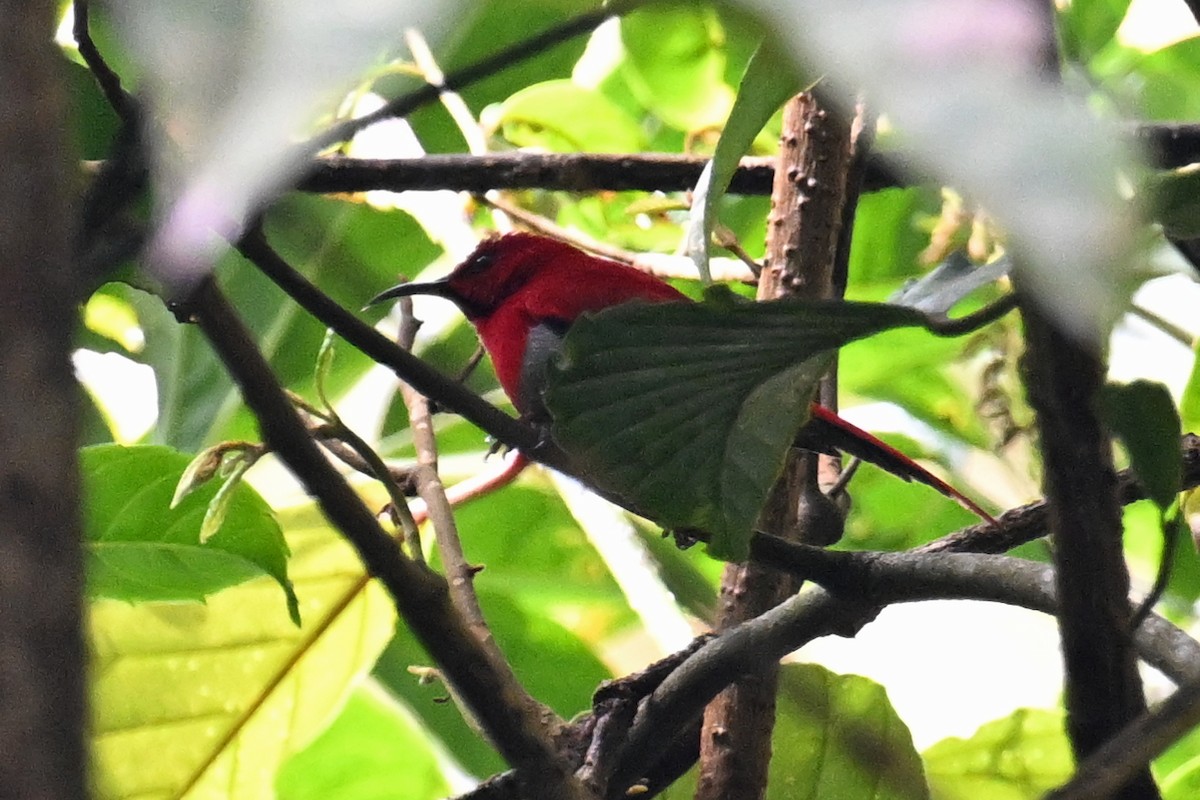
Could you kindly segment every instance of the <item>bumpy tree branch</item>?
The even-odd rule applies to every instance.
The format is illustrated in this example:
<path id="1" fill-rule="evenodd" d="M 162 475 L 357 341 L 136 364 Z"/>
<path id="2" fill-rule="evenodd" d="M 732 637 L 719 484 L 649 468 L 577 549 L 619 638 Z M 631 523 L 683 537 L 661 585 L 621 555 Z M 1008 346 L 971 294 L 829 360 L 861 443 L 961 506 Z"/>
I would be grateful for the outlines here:
<path id="1" fill-rule="evenodd" d="M 1061 602 L 1059 618 L 1066 674 L 1067 725 L 1077 757 L 1083 760 L 1146 709 L 1131 640 L 1131 619 L 1127 599 L 1130 585 L 1121 540 L 1122 522 L 1110 439 L 1099 420 L 1098 393 L 1104 382 L 1104 369 L 1096 350 L 1064 335 L 1037 307 L 1025 306 L 1027 353 L 1024 363 L 1027 392 L 1036 411 L 1045 471 L 1044 480 Z M 1150 774 L 1146 770 L 1118 796 L 1133 798 L 1157 795 Z"/>
<path id="2" fill-rule="evenodd" d="M 760 276 L 758 296 L 762 301 L 784 297 L 831 298 L 846 199 L 846 182 L 852 151 L 850 122 L 834 114 L 813 94 L 805 93 L 785 105 L 781 145 L 768 224 L 767 263 Z M 716 698 L 705 712 L 701 738 L 701 763 L 696 800 L 762 797 L 766 791 L 778 684 L 778 661 L 763 660 L 757 669 L 740 676 Z M 834 483 L 840 471 L 840 459 L 798 452 L 792 454 L 759 519 L 762 530 L 793 540 L 829 544 L 842 537 L 841 513 L 821 489 Z M 718 629 L 727 629 L 766 612 L 795 591 L 799 583 L 759 562 L 726 565 L 721 585 L 721 603 Z M 832 400 L 836 393 L 831 380 L 825 387 Z"/>

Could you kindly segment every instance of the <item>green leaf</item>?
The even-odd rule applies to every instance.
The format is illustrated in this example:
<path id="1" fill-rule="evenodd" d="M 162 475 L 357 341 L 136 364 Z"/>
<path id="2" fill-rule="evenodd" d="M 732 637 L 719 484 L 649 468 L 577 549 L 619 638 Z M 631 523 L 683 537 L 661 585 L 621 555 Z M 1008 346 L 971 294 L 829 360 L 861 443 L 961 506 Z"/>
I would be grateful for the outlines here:
<path id="1" fill-rule="evenodd" d="M 1181 738 L 1177 739 L 1167 750 L 1152 763 L 1153 773 L 1162 792 L 1164 800 L 1192 800 L 1200 789 L 1200 729 L 1194 729 Z"/>
<path id="2" fill-rule="evenodd" d="M 395 281 L 397 272 L 415 276 L 439 252 L 412 219 L 404 212 L 379 210 L 363 203 L 293 194 L 274 204 L 265 217 L 267 237 L 282 256 L 332 298 L 348 308 L 359 308 L 365 300 Z M 117 294 L 134 306 L 145 333 L 146 346 L 140 358 L 154 369 L 158 383 L 159 419 L 153 435 L 157 443 L 193 451 L 222 440 L 257 438 L 257 426 L 225 370 L 195 326 L 180 325 L 159 298 L 121 286 Z M 303 395 L 314 391 L 314 365 L 326 328 L 304 312 L 259 271 L 232 252 L 223 258 L 218 269 L 224 289 L 237 301 L 239 313 L 255 333 L 258 344 L 284 386 Z M 336 400 L 373 366 L 371 359 L 348 347 L 339 354 L 324 383 L 330 398 Z"/>
<path id="3" fill-rule="evenodd" d="M 1200 338 L 1194 349 L 1194 360 L 1180 403 L 1179 412 L 1181 419 L 1181 431 L 1186 432 L 1193 432 L 1200 431 Z"/>
<path id="4" fill-rule="evenodd" d="M 228 514 L 231 503 L 242 483 L 242 479 L 254 462 L 254 459 L 243 457 L 237 459 L 230 473 L 218 489 L 208 505 L 200 529 L 200 543 L 205 544 L 219 532 Z"/>
<path id="5" fill-rule="evenodd" d="M 716 10 L 709 4 L 685 2 L 651 4 L 621 18 L 621 38 L 626 54 L 621 66 L 624 77 L 642 105 L 669 125 L 685 132 L 720 126 L 729 116 L 733 98 L 732 90 L 723 82 L 725 67 L 724 30 Z"/>
<path id="6" fill-rule="evenodd" d="M 768 120 L 800 86 L 790 62 L 769 40 L 765 40 L 751 57 L 738 90 L 733 109 L 723 130 L 712 160 L 703 173 L 694 191 L 693 212 L 687 232 L 688 249 L 697 265 L 701 277 L 707 284 L 711 279 L 708 267 L 708 241 L 715 222 L 715 210 L 743 156 Z"/>
<path id="7" fill-rule="evenodd" d="M 569 80 L 553 80 L 532 85 L 514 94 L 501 104 L 495 121 L 507 140 L 520 147 L 536 147 L 555 152 L 602 152 L 625 153 L 639 152 L 645 149 L 645 137 L 637 121 L 599 92 L 580 86 Z"/>
<path id="8" fill-rule="evenodd" d="M 1129 111 L 1147 120 L 1172 121 L 1200 117 L 1200 37 L 1191 37 L 1150 53 L 1130 48 L 1122 48 L 1122 57 L 1111 58 L 1111 69 L 1105 69 L 1102 78 L 1102 87 L 1117 97 Z"/>
<path id="9" fill-rule="evenodd" d="M 1059 23 L 1057 27 L 1064 55 L 1068 59 L 1085 64 L 1106 45 L 1113 40 L 1128 11 L 1130 0 L 1079 0 L 1066 4 L 1056 4 Z"/>
<path id="10" fill-rule="evenodd" d="M 579 637 L 551 617 L 547 608 L 515 602 L 513 597 L 498 591 L 482 591 L 479 595 L 485 618 L 519 679 L 533 695 L 563 716 L 569 718 L 590 707 L 591 694 L 600 682 L 611 677 L 610 673 Z M 375 674 L 390 690 L 403 699 L 467 769 L 477 774 L 488 774 L 503 768 L 503 762 L 452 702 L 445 686 L 438 683 L 420 683 L 409 667 L 433 666 L 433 662 L 411 635 L 401 631 L 380 657 Z"/>
<path id="11" fill-rule="evenodd" d="M 1179 609 L 1187 612 L 1200 596 L 1200 560 L 1195 541 L 1183 518 L 1173 507 L 1166 514 L 1149 500 L 1129 504 L 1123 508 L 1122 518 L 1123 538 L 1127 560 L 1135 576 L 1150 585 L 1158 574 L 1164 554 L 1164 542 L 1169 540 L 1174 549 L 1171 571 L 1166 587 L 1165 599 L 1169 610 Z"/>
<path id="12" fill-rule="evenodd" d="M 1168 236 L 1186 239 L 1200 237 L 1200 165 L 1191 164 L 1181 169 L 1151 173 L 1142 183 L 1142 192 L 1151 218 L 1160 223 Z"/>
<path id="13" fill-rule="evenodd" d="M 263 570 L 249 560 L 236 555 L 198 545 L 148 542 L 92 542 L 87 547 L 88 593 L 90 597 L 119 599 L 126 602 L 185 601 L 201 602 L 214 592 L 262 576 Z"/>
<path id="14" fill-rule="evenodd" d="M 1182 480 L 1178 446 L 1180 423 L 1170 392 L 1161 384 L 1140 380 L 1125 385 L 1108 384 L 1103 391 L 1103 406 L 1106 421 L 1128 450 L 1133 469 L 1148 495 L 1164 513 L 1174 503 L 1181 488 Z"/>
<path id="15" fill-rule="evenodd" d="M 103 800 L 122 798 L 270 798 L 276 768 L 290 755 L 302 749 L 327 725 L 393 633 L 395 609 L 384 590 L 365 576 L 355 553 L 327 527 L 320 524 L 308 530 L 293 528 L 289 533 L 297 591 L 304 603 L 304 628 L 294 626 L 277 601 L 277 589 L 265 578 L 216 593 L 204 604 L 141 604 L 101 601 L 92 604 L 88 627 L 92 710 L 91 741 L 94 796 Z"/>
<path id="16" fill-rule="evenodd" d="M 204 518 L 218 488 L 211 483 L 197 489 L 170 509 L 172 494 L 192 459 L 166 447 L 101 445 L 81 451 L 85 499 L 85 520 L 90 564 L 89 593 L 95 597 L 107 597 L 131 602 L 154 600 L 198 600 L 221 588 L 238 584 L 255 574 L 269 574 L 284 590 L 290 615 L 298 622 L 298 602 L 287 571 L 288 549 L 270 508 L 253 489 L 239 483 L 229 494 L 226 520 L 220 531 L 202 544 L 201 533 Z"/>
<path id="17" fill-rule="evenodd" d="M 451 794 L 451 787 L 445 776 L 432 739 L 411 710 L 388 695 L 385 689 L 369 680 L 353 692 L 342 711 L 330 727 L 306 748 L 285 761 L 275 782 L 276 796 L 282 800 L 326 800 L 335 796 L 341 800 L 436 800 Z"/>
<path id="18" fill-rule="evenodd" d="M 1063 730 L 1063 717 L 1060 712 L 1020 709 L 1009 717 L 984 724 L 970 739 L 950 738 L 933 745 L 924 754 L 926 772 L 934 800 L 1035 800 L 1067 780 L 1073 774 L 1074 766 L 1070 745 Z"/>
<path id="19" fill-rule="evenodd" d="M 781 671 L 777 719 L 772 745 L 774 755 L 770 767 L 767 797 L 771 800 L 800 797 L 810 800 L 841 800 L 845 798 L 876 798 L 880 800 L 922 800 L 929 797 L 920 757 L 915 750 L 908 729 L 891 706 L 882 686 L 856 675 L 837 675 L 817 665 L 785 665 Z"/>
<path id="20" fill-rule="evenodd" d="M 566 336 L 563 364 L 553 373 L 545 399 L 554 417 L 554 436 L 576 458 L 593 486 L 665 527 L 698 529 L 711 535 L 708 550 L 715 557 L 733 560 L 745 558 L 751 528 L 797 430 L 806 420 L 814 385 L 828 365 L 831 351 L 849 341 L 893 327 L 923 324 L 923 314 L 896 306 L 782 301 L 717 307 L 709 303 L 627 304 L 579 319 Z"/>

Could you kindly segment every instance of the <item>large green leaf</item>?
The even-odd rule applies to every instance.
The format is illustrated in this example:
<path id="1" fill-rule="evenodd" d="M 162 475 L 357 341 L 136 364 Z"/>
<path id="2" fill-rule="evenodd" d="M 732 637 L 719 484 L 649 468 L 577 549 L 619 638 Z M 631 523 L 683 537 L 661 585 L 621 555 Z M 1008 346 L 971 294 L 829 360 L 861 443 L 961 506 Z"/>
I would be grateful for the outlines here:
<path id="1" fill-rule="evenodd" d="M 92 605 L 89 623 L 94 796 L 101 799 L 176 800 L 218 797 L 234 800 L 270 797 L 276 769 L 290 755 L 306 746 L 329 722 L 393 633 L 395 610 L 384 590 L 366 577 L 354 552 L 323 523 L 310 529 L 291 529 L 292 571 L 304 611 L 304 628 L 296 628 L 281 608 L 275 588 L 266 578 L 219 592 L 203 604 L 128 604 L 104 600 Z"/>
<path id="2" fill-rule="evenodd" d="M 687 237 L 689 250 L 702 278 L 707 282 L 710 276 L 707 257 L 709 236 L 716 222 L 715 211 L 739 163 L 766 122 L 800 86 L 793 68 L 779 49 L 768 40 L 763 42 L 750 59 L 738 90 L 733 110 L 719 140 L 713 158 L 698 182 Z"/>
<path id="3" fill-rule="evenodd" d="M 969 739 L 949 738 L 934 745 L 924 753 L 926 774 L 935 800 L 1035 800 L 1067 780 L 1072 774 L 1074 768 L 1070 745 L 1064 732 L 1062 713 L 1049 711 L 1021 709 L 1006 718 L 985 724 Z"/>
<path id="4" fill-rule="evenodd" d="M 1104 58 L 1095 62 L 1102 71 L 1102 86 L 1121 100 L 1143 119 L 1169 121 L 1200 117 L 1200 37 L 1191 37 L 1146 54 L 1133 48 L 1121 48 L 1110 58 Z"/>
<path id="5" fill-rule="evenodd" d="M 1114 39 L 1117 30 L 1123 21 L 1128 11 L 1130 0 L 1084 0 L 1063 4 L 1056 4 L 1059 24 L 1057 28 L 1064 55 L 1068 59 L 1086 64 L 1089 59 Z"/>
<path id="6" fill-rule="evenodd" d="M 539 83 L 525 88 L 505 100 L 499 108 L 495 122 L 502 128 L 505 138 L 517 146 L 538 148 L 556 152 L 599 152 L 630 153 L 645 150 L 645 137 L 637 121 L 598 91 L 583 87 L 569 80 L 556 80 Z"/>
<path id="7" fill-rule="evenodd" d="M 436 800 L 451 793 L 432 739 L 409 709 L 387 696 L 386 691 L 371 681 L 353 692 L 341 713 L 329 728 L 311 744 L 284 763 L 276 781 L 276 796 L 282 800 L 326 800 L 333 797 L 343 800 Z"/>
<path id="8" fill-rule="evenodd" d="M 923 800 L 929 796 L 921 762 L 908 729 L 891 706 L 883 687 L 866 678 L 853 675 L 837 675 L 818 665 L 786 665 L 781 669 L 777 721 L 772 743 L 774 755 L 771 763 L 767 796 L 770 800 L 801 797 L 811 800 Z"/>
<path id="9" fill-rule="evenodd" d="M 667 528 L 697 529 L 710 534 L 709 552 L 717 558 L 744 559 L 752 526 L 799 427 L 806 421 L 813 388 L 829 363 L 831 351 L 848 341 L 894 327 L 924 323 L 921 313 L 896 306 L 789 301 L 755 304 L 725 301 L 718 303 L 625 304 L 576 321 L 566 338 L 563 364 L 551 378 L 546 401 L 554 417 L 554 434 L 597 488 Z"/>
<path id="10" fill-rule="evenodd" d="M 621 37 L 625 52 L 622 70 L 631 88 L 645 107 L 669 125 L 687 132 L 720 126 L 730 114 L 734 93 L 723 81 L 725 69 L 724 30 L 719 16 L 711 5 L 705 3 L 673 2 L 651 4 L 621 18 Z"/>
<path id="11" fill-rule="evenodd" d="M 275 205 L 264 220 L 269 240 L 285 259 L 332 298 L 354 309 L 394 280 L 400 272 L 414 277 L 438 252 L 412 218 L 403 212 L 380 210 L 362 203 L 292 194 Z M 141 359 L 155 370 L 159 392 L 159 421 L 153 436 L 158 442 L 194 451 L 220 440 L 257 438 L 256 425 L 220 362 L 194 326 L 180 325 L 159 299 L 124 287 L 123 297 L 135 307 L 147 341 Z M 217 268 L 223 285 L 252 331 L 282 384 L 299 393 L 311 393 L 316 356 L 326 328 L 303 311 L 248 262 L 230 252 Z M 335 400 L 372 366 L 371 360 L 351 348 L 342 348 L 325 383 L 327 391 Z"/>
<path id="12" fill-rule="evenodd" d="M 85 492 L 85 519 L 89 565 L 88 585 L 90 595 L 127 601 L 201 601 L 216 591 L 264 574 L 273 577 L 286 592 L 289 611 L 295 616 L 298 603 L 287 570 L 288 547 L 269 507 L 250 486 L 238 485 L 229 498 L 225 520 L 219 531 L 202 544 L 200 532 L 205 513 L 219 487 L 216 481 L 195 490 L 172 509 L 171 502 L 176 486 L 192 458 L 165 447 L 101 445 L 85 448 L 80 455 Z"/>

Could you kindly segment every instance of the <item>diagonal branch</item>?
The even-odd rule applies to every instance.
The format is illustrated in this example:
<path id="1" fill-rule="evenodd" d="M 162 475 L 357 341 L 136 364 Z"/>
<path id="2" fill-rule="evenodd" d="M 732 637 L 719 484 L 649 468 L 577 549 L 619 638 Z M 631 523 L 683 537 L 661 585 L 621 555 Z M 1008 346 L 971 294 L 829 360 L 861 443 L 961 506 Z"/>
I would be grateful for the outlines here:
<path id="1" fill-rule="evenodd" d="M 239 251 L 312 316 L 375 361 L 393 370 L 399 378 L 420 393 L 450 408 L 500 441 L 549 466 L 570 471 L 567 456 L 530 426 L 504 413 L 465 388 L 459 383 L 441 374 L 353 315 L 326 295 L 282 259 L 271 247 L 260 230 L 254 229 L 238 243 Z"/>
<path id="2" fill-rule="evenodd" d="M 389 102 L 375 112 L 334 127 L 317 137 L 318 150 L 351 138 L 356 133 L 374 123 L 407 115 L 416 109 L 435 100 L 443 91 L 457 91 L 483 78 L 489 77 L 576 36 L 589 32 L 611 17 L 623 15 L 648 2 L 648 0 L 614 0 L 595 10 L 581 14 L 530 38 L 518 42 L 475 63 L 446 74 L 439 86 L 427 83 L 420 88 Z"/>
<path id="3" fill-rule="evenodd" d="M 539 717 L 505 663 L 488 657 L 452 605 L 447 584 L 441 577 L 404 557 L 351 488 L 323 455 L 288 400 L 246 328 L 211 278 L 202 284 L 185 305 L 241 389 L 245 401 L 259 421 L 264 441 L 275 451 L 317 501 L 323 512 L 354 546 L 370 572 L 387 587 L 406 622 L 434 658 L 507 761 L 517 769 L 532 795 L 575 800 L 586 796 L 557 756 L 547 720 Z"/>

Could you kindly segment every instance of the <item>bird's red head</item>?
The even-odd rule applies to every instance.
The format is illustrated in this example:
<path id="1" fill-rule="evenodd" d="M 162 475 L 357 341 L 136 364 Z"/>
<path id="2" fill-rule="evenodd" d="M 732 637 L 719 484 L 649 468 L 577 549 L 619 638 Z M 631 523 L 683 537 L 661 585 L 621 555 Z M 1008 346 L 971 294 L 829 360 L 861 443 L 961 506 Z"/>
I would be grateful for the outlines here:
<path id="1" fill-rule="evenodd" d="M 563 278 L 569 278 L 571 264 L 590 257 L 570 245 L 557 240 L 524 232 L 515 232 L 484 239 L 468 257 L 443 279 L 425 283 L 402 284 L 386 291 L 371 300 L 371 304 L 412 294 L 432 294 L 454 301 L 473 323 L 492 315 L 499 307 L 536 277 L 557 266 L 562 269 Z"/>
<path id="2" fill-rule="evenodd" d="M 407 295 L 428 294 L 444 297 L 456 303 L 474 324 L 489 318 L 508 301 L 520 293 L 534 293 L 548 314 L 569 321 L 583 311 L 592 311 L 634 299 L 653 301 L 673 301 L 686 299 L 672 287 L 655 277 L 622 264 L 593 256 L 561 241 L 526 232 L 515 232 L 486 239 L 446 277 L 438 281 L 398 285 L 373 298 L 371 304 Z"/>
<path id="3" fill-rule="evenodd" d="M 430 294 L 447 298 L 458 305 L 476 329 L 495 366 L 501 384 L 519 410 L 527 411 L 538 393 L 536 387 L 522 387 L 531 364 L 544 364 L 549 349 L 541 334 L 552 330 L 557 338 L 583 313 L 594 312 L 630 301 L 662 302 L 683 301 L 685 297 L 664 281 L 617 262 L 593 256 L 563 242 L 530 233 L 513 233 L 484 240 L 473 253 L 444 279 L 426 283 L 402 284 L 378 295 L 371 303 L 416 294 Z M 532 333 L 539 343 L 531 352 L 527 347 Z"/>

